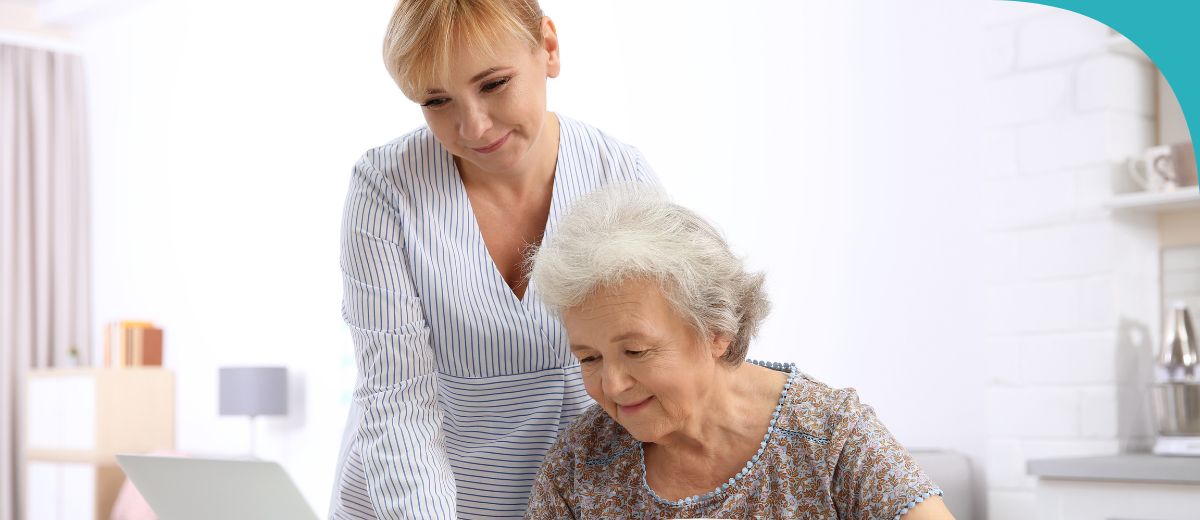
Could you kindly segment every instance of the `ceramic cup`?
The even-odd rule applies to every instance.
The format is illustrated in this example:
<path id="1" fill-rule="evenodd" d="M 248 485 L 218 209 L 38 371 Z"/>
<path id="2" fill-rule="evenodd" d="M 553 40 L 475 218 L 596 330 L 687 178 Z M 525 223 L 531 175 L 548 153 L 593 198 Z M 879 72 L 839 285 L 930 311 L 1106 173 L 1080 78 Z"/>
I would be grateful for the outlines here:
<path id="1" fill-rule="evenodd" d="M 1143 190 L 1155 192 L 1176 188 L 1176 182 L 1170 146 L 1157 146 L 1148 149 L 1139 157 L 1132 157 L 1127 160 L 1127 173 Z"/>
<path id="2" fill-rule="evenodd" d="M 1126 163 L 1126 173 L 1144 190 L 1154 192 L 1172 190 L 1179 187 L 1195 185 L 1197 181 L 1195 158 L 1191 142 L 1184 142 L 1171 145 L 1156 146 L 1147 149 L 1139 156 L 1129 158 Z"/>

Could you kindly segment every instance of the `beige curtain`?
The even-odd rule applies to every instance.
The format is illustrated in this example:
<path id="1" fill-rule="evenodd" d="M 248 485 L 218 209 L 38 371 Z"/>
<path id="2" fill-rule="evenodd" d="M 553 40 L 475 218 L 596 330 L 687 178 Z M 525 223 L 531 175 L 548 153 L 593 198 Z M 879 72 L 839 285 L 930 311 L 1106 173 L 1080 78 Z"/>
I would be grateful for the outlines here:
<path id="1" fill-rule="evenodd" d="M 22 519 L 23 497 L 21 466 L 24 445 L 22 420 L 23 387 L 28 369 L 91 364 L 90 228 L 89 159 L 81 59 L 74 55 L 0 44 L 0 520 Z"/>

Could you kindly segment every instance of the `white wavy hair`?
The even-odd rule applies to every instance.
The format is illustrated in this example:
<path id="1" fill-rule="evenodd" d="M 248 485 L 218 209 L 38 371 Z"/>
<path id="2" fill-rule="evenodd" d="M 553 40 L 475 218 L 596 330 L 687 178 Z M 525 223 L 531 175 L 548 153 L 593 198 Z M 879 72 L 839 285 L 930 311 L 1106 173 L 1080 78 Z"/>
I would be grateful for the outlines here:
<path id="1" fill-rule="evenodd" d="M 530 281 L 549 309 L 558 314 L 577 305 L 600 287 L 616 287 L 629 279 L 649 279 L 657 282 L 675 311 L 688 322 L 706 343 L 719 335 L 730 340 L 730 346 L 721 359 L 733 366 L 741 363 L 770 306 L 763 289 L 764 274 L 747 272 L 742 261 L 734 255 L 718 231 L 694 212 L 671 202 L 661 189 L 643 184 L 616 184 L 600 188 L 578 200 L 540 247 L 532 249 L 527 258 Z"/>

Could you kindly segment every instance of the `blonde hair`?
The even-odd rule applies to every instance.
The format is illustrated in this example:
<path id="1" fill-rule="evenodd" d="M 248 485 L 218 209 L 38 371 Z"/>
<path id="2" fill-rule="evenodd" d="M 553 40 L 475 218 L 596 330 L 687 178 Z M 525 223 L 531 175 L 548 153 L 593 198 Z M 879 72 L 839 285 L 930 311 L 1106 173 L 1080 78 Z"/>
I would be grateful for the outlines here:
<path id="1" fill-rule="evenodd" d="M 507 37 L 514 37 L 529 44 L 532 48 L 543 44 L 542 24 L 543 14 L 537 0 L 399 0 L 389 23 L 383 44 L 384 63 L 390 75 L 407 97 L 414 98 L 427 86 L 446 83 L 453 46 L 460 41 L 470 48 L 490 52 L 495 41 Z"/>

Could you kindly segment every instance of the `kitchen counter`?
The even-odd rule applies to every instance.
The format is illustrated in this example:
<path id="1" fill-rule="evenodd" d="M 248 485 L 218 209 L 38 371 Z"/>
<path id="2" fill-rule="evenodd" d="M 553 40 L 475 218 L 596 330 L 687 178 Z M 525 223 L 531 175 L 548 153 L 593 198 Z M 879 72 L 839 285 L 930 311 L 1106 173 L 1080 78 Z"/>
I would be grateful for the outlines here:
<path id="1" fill-rule="evenodd" d="M 1032 460 L 1027 463 L 1027 473 L 1038 477 L 1035 500 L 1036 520 L 1111 520 L 1115 518 L 1126 520 L 1195 520 L 1200 517 L 1200 463 L 1200 457 L 1160 456 L 1147 453 L 1131 453 L 1118 455 Z"/>
<path id="2" fill-rule="evenodd" d="M 1027 473 L 1045 479 L 1088 480 L 1136 482 L 1152 482 L 1182 484 L 1200 484 L 1200 457 L 1162 456 L 1145 453 L 1127 454 L 1073 458 L 1044 459 L 1028 461 Z"/>

